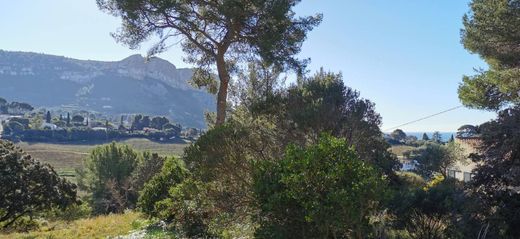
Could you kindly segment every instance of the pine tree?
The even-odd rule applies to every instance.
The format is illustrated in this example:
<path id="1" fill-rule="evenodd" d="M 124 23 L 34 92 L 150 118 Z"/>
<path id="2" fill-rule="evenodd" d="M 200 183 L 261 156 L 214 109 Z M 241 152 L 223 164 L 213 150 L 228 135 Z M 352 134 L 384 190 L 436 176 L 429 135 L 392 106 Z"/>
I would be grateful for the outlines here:
<path id="1" fill-rule="evenodd" d="M 423 133 L 422 140 L 427 141 L 429 141 L 430 140 L 427 134 L 425 133 Z"/>
<path id="2" fill-rule="evenodd" d="M 50 111 L 47 111 L 46 118 L 46 123 L 51 123 L 51 115 Z"/>
<path id="3" fill-rule="evenodd" d="M 66 125 L 69 126 L 70 126 L 70 122 L 71 118 L 70 117 L 70 113 L 67 113 Z"/>

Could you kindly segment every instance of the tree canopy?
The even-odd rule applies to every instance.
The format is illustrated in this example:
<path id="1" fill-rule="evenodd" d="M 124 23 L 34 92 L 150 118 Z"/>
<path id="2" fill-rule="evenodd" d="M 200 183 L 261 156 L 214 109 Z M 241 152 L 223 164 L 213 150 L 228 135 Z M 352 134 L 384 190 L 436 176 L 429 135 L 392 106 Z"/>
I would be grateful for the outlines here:
<path id="1" fill-rule="evenodd" d="M 520 237 L 520 216 L 517 209 L 520 208 L 520 167 L 517 162 L 520 162 L 520 107 L 501 111 L 497 119 L 480 125 L 482 142 L 478 153 L 472 155 L 473 160 L 479 163 L 475 171 L 472 188 L 477 195 L 483 199 L 490 215 L 489 220 L 497 231 L 504 233 L 499 237 L 506 238 L 516 238 Z"/>
<path id="2" fill-rule="evenodd" d="M 181 40 L 181 46 L 187 56 L 184 60 L 197 66 L 193 80 L 198 86 L 206 86 L 216 91 L 217 85 L 214 77 L 215 65 L 218 78 L 217 113 L 216 123 L 221 124 L 225 121 L 228 87 L 231 75 L 236 71 L 238 63 L 250 61 L 255 58 L 261 58 L 266 62 L 283 68 L 296 70 L 302 72 L 306 62 L 295 58 L 300 51 L 302 43 L 305 39 L 307 32 L 320 23 L 321 15 L 302 17 L 297 17 L 292 9 L 301 0 L 279 0 L 275 1 L 261 0 L 225 0 L 211 1 L 207 0 L 167 1 L 141 0 L 134 1 L 106 0 L 96 0 L 99 8 L 115 16 L 121 17 L 123 22 L 120 31 L 114 35 L 117 41 L 134 48 L 153 36 L 159 36 L 159 41 L 149 51 L 150 55 L 164 51 L 168 48 L 167 40 L 173 37 Z"/>
<path id="3" fill-rule="evenodd" d="M 466 106 L 474 108 L 493 110 L 497 110 L 512 103 L 516 104 L 520 103 L 520 47 L 520 34 L 518 28 L 520 24 L 520 1 L 516 0 L 496 0 L 492 1 L 484 0 L 473 0 L 470 5 L 471 9 L 470 13 L 466 14 L 463 19 L 464 27 L 462 31 L 462 41 L 466 49 L 481 56 L 489 64 L 489 70 L 478 70 L 476 75 L 470 76 L 464 76 L 463 81 L 459 88 L 459 97 Z"/>

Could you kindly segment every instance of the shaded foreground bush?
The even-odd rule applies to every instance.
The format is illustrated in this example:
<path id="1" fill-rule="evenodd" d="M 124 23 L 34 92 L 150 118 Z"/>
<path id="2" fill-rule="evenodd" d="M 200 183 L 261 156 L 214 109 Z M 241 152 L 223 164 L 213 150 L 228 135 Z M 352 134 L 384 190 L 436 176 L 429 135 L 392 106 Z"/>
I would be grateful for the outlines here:
<path id="1" fill-rule="evenodd" d="M 8 141 L 0 140 L 0 227 L 6 228 L 14 224 L 17 220 L 21 220 L 25 216 L 37 214 L 55 207 L 63 209 L 77 202 L 76 197 L 76 186 L 62 178 L 58 175 L 50 165 L 40 163 Z"/>

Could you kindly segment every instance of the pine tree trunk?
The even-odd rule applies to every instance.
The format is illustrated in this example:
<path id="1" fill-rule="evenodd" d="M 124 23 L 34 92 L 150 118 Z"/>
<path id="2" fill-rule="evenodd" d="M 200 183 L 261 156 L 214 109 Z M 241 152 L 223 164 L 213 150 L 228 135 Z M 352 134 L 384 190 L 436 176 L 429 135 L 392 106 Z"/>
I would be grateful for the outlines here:
<path id="1" fill-rule="evenodd" d="M 223 54 L 219 54 L 216 61 L 219 79 L 219 90 L 217 96 L 217 118 L 215 122 L 216 126 L 222 125 L 225 121 L 226 116 L 227 100 L 228 86 L 230 77 L 228 72 Z"/>

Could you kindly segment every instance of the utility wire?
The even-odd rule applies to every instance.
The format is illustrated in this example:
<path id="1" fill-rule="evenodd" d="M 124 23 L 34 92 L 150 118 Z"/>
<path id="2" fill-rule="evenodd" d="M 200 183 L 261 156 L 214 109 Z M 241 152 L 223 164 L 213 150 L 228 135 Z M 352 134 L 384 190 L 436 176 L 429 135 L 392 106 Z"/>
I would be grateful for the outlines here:
<path id="1" fill-rule="evenodd" d="M 434 117 L 438 115 L 452 111 L 460 108 L 464 106 L 463 105 L 459 105 L 459 106 L 448 109 L 434 114 L 417 119 L 400 125 L 390 128 L 384 131 L 386 132 L 399 128 L 403 126 L 405 126 L 411 124 L 427 119 Z"/>

